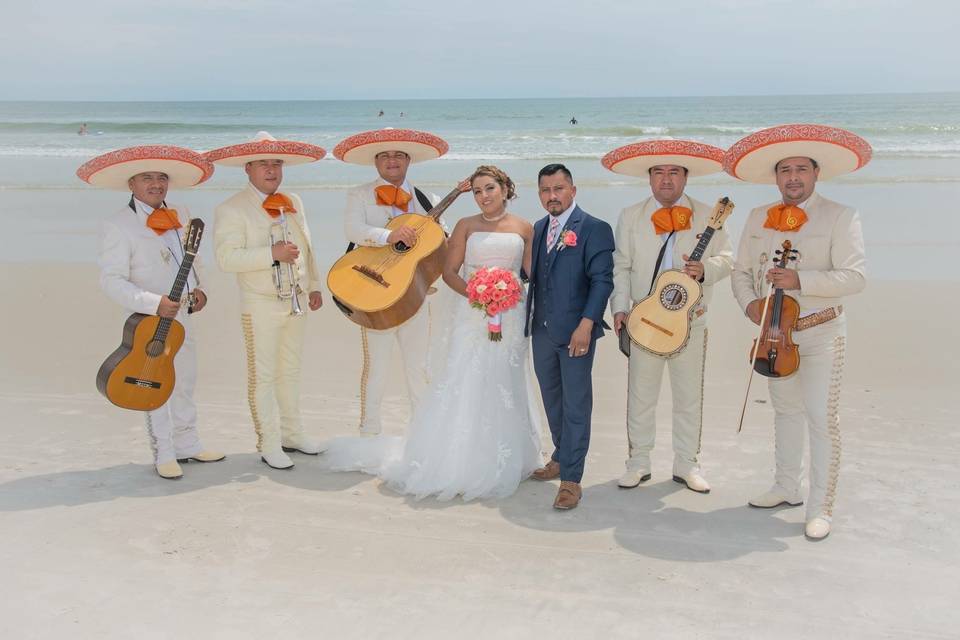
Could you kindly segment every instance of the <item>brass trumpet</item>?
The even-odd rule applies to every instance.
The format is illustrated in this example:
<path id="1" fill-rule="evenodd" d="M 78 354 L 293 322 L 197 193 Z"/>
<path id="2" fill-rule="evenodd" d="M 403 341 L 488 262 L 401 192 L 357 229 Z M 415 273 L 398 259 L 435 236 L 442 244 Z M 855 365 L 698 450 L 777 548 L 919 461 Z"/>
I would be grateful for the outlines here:
<path id="1" fill-rule="evenodd" d="M 291 301 L 291 307 L 290 316 L 300 316 L 304 313 L 299 303 L 298 294 L 302 292 L 299 282 L 296 263 L 285 263 L 286 270 L 280 260 L 275 260 L 273 264 L 274 271 L 273 276 L 278 298 Z M 270 246 L 280 242 L 288 243 L 292 242 L 289 232 L 286 214 L 281 207 L 277 222 L 270 225 Z"/>

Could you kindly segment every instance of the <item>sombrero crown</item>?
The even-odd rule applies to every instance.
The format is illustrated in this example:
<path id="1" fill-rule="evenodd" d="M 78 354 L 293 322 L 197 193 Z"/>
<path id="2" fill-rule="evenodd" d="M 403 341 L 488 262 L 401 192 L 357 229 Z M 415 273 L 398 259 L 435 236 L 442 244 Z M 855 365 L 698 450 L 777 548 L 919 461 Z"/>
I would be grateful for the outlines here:
<path id="1" fill-rule="evenodd" d="M 170 188 L 177 189 L 195 186 L 209 179 L 214 171 L 213 165 L 198 153 L 189 149 L 167 145 L 143 145 L 116 150 L 96 157 L 83 164 L 76 172 L 79 178 L 96 187 L 120 190 L 128 190 L 128 180 L 138 174 L 148 172 L 160 172 L 168 175 Z"/>
<path id="2" fill-rule="evenodd" d="M 604 167 L 616 173 L 634 176 L 647 176 L 652 167 L 660 165 L 675 165 L 685 167 L 689 176 L 701 176 L 722 171 L 723 149 L 694 141 L 665 139 L 638 142 L 620 147 L 606 154 L 601 161 Z"/>
<path id="3" fill-rule="evenodd" d="M 260 131 L 252 141 L 244 143 L 223 147 L 206 152 L 203 156 L 211 162 L 225 166 L 242 166 L 252 161 L 277 159 L 283 161 L 285 165 L 295 165 L 313 162 L 321 159 L 326 155 L 326 151 L 321 147 L 312 144 L 296 141 L 278 140 L 265 131 Z"/>
<path id="4" fill-rule="evenodd" d="M 375 156 L 380 153 L 388 151 L 400 151 L 409 155 L 412 163 L 435 159 L 445 154 L 450 146 L 442 139 L 430 133 L 407 129 L 397 129 L 387 128 L 379 130 L 369 131 L 353 135 L 343 140 L 334 148 L 333 153 L 336 158 L 348 163 L 366 165 L 373 165 Z"/>
<path id="5" fill-rule="evenodd" d="M 728 174 L 745 181 L 755 183 L 775 183 L 775 165 L 786 157 L 807 157 L 815 161 L 819 167 L 819 180 L 826 180 L 858 170 L 868 163 L 872 156 L 872 147 L 862 138 L 844 129 L 814 124 L 788 124 L 761 130 L 747 136 L 732 145 L 724 156 L 723 167 Z"/>

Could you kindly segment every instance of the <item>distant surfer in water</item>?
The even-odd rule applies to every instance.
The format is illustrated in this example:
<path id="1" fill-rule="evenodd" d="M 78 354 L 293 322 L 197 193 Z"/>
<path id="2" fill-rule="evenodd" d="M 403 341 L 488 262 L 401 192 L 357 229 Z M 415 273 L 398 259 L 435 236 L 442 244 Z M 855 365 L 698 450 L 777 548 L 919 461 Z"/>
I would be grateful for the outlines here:
<path id="1" fill-rule="evenodd" d="M 572 116 L 569 122 L 570 124 L 574 125 L 578 124 L 578 121 L 575 116 Z"/>
<path id="2" fill-rule="evenodd" d="M 82 136 L 82 135 L 86 135 L 88 134 L 87 125 L 86 123 L 82 123 L 77 133 Z"/>

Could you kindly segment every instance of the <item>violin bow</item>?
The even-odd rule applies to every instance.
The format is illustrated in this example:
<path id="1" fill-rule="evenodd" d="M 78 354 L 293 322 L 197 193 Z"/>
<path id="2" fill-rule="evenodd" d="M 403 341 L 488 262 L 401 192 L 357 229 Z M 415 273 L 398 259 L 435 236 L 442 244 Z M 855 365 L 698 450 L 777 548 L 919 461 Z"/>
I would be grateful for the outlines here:
<path id="1" fill-rule="evenodd" d="M 753 377 L 755 363 L 760 344 L 760 339 L 763 333 L 765 321 L 770 301 L 770 292 L 773 286 L 772 281 L 767 288 L 759 326 L 759 330 L 751 356 L 750 365 L 750 371 L 737 432 L 739 434 L 742 430 L 743 423 Z"/>

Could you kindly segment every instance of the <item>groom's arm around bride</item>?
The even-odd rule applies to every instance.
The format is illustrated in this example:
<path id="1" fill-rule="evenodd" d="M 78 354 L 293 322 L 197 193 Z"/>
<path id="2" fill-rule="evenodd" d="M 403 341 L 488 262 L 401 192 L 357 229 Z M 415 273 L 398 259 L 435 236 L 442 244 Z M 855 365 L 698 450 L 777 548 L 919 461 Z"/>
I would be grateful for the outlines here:
<path id="1" fill-rule="evenodd" d="M 592 369 L 596 340 L 604 334 L 603 312 L 613 289 L 613 268 L 614 234 L 609 224 L 586 213 L 575 203 L 576 189 L 569 170 L 561 164 L 551 164 L 541 170 L 538 179 L 539 197 L 548 214 L 536 223 L 527 307 L 527 334 L 532 336 L 534 364 L 554 445 L 550 462 L 533 476 L 541 480 L 562 479 L 554 506 L 559 509 L 571 509 L 577 505 L 581 495 L 580 484 L 589 443 L 592 406 Z"/>

